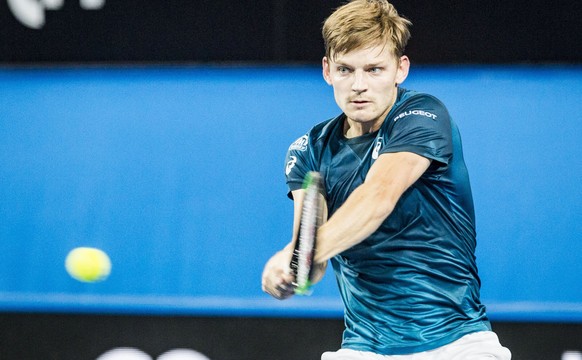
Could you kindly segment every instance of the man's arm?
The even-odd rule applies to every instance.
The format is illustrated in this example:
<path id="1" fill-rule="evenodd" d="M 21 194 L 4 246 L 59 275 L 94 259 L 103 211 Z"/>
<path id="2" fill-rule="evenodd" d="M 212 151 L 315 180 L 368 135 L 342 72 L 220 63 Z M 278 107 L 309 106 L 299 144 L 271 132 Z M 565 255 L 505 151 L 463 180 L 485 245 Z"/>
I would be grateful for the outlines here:
<path id="1" fill-rule="evenodd" d="M 262 276 L 262 287 L 263 291 L 278 299 L 284 299 L 293 295 L 294 290 L 291 284 L 294 280 L 290 270 L 290 264 L 299 230 L 302 206 L 305 194 L 305 190 L 301 189 L 292 192 L 294 201 L 294 217 L 293 224 L 292 241 L 281 250 L 271 257 L 266 264 Z M 312 283 L 316 283 L 321 280 L 325 272 L 327 265 L 327 261 L 314 264 Z M 323 222 L 327 219 L 327 207 L 325 204 L 325 199 L 322 199 L 324 206 Z"/>
<path id="2" fill-rule="evenodd" d="M 390 215 L 401 196 L 409 187 L 417 181 L 428 168 L 431 161 L 425 157 L 409 152 L 401 152 L 397 153 L 388 153 L 380 155 L 370 169 L 363 184 L 356 188 L 344 203 L 325 224 L 321 226 L 318 232 L 318 242 L 314 262 L 319 263 L 327 263 L 328 259 L 361 242 L 378 229 L 384 220 Z"/>

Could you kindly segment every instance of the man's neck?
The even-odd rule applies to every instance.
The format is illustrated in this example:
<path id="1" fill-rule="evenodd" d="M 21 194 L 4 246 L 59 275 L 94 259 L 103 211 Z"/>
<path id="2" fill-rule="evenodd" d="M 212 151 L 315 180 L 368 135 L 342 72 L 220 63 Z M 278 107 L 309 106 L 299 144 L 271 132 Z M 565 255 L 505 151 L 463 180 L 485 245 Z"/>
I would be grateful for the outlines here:
<path id="1" fill-rule="evenodd" d="M 382 117 L 373 121 L 363 122 L 358 122 L 350 119 L 346 117 L 344 121 L 343 128 L 343 133 L 346 138 L 353 138 L 377 131 L 379 130 L 384 121 L 385 116 Z"/>

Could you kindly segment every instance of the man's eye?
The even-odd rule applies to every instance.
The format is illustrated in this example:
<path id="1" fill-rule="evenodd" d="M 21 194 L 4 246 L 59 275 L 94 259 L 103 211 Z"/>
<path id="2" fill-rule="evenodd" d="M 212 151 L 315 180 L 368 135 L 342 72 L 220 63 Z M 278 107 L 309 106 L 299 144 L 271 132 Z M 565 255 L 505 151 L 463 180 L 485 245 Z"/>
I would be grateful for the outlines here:
<path id="1" fill-rule="evenodd" d="M 350 70 L 346 67 L 345 67 L 341 66 L 343 67 L 338 67 L 338 72 L 342 73 L 343 74 L 350 72 L 348 71 Z"/>

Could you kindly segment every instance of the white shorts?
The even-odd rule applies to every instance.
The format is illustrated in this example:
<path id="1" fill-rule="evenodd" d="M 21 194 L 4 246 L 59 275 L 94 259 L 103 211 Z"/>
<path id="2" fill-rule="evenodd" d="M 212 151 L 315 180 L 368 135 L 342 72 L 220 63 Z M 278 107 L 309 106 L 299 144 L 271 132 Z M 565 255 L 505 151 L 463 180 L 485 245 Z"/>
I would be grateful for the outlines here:
<path id="1" fill-rule="evenodd" d="M 483 331 L 466 335 L 459 339 L 451 343 L 429 351 L 422 352 L 404 355 L 381 355 L 369 352 L 359 351 L 348 349 L 341 349 L 335 352 L 326 352 L 321 356 L 321 360 L 495 360 L 511 360 L 511 352 L 506 348 L 501 345 L 497 336 L 493 331 Z"/>

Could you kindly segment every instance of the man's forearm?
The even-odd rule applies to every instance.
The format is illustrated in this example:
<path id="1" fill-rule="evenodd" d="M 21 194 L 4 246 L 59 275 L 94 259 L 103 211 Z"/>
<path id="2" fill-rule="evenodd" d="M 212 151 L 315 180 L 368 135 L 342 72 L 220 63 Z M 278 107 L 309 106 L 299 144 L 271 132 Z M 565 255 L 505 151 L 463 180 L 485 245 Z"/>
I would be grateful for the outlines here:
<path id="1" fill-rule="evenodd" d="M 318 232 L 318 242 L 317 251 L 314 260 L 317 263 L 323 263 L 332 257 L 361 242 L 378 229 L 378 228 L 391 212 L 395 205 L 386 197 L 384 189 L 375 189 L 373 185 L 369 185 L 363 184 L 355 190 L 335 214 L 324 224 L 320 228 Z"/>

